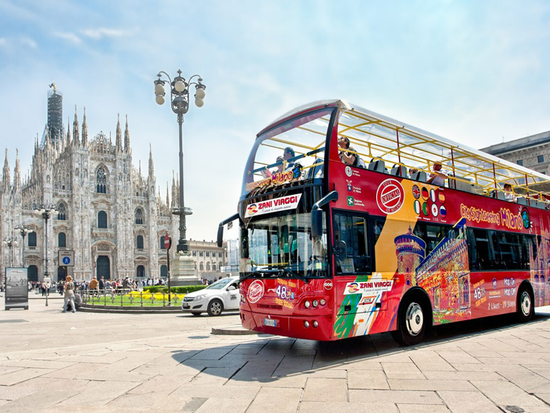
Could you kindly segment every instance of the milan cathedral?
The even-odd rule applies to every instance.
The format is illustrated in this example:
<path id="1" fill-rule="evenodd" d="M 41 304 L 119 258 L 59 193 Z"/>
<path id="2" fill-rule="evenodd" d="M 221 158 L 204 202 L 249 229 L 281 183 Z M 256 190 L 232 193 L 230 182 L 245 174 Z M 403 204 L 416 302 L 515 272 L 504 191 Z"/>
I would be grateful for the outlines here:
<path id="1" fill-rule="evenodd" d="M 171 205 L 168 189 L 164 201 L 157 190 L 152 151 L 150 152 L 147 176 L 142 176 L 140 164 L 138 169 L 133 165 L 128 119 L 123 134 L 119 119 L 117 123 L 115 141 L 101 133 L 89 139 L 85 110 L 81 125 L 75 109 L 74 122 L 64 131 L 60 122 L 62 97 L 54 88 L 48 97 L 48 121 L 42 141 L 36 140 L 29 176 L 22 179 L 18 154 L 16 154 L 12 180 L 7 148 L 0 187 L 0 235 L 4 241 L 1 246 L 1 275 L 5 273 L 5 267 L 28 267 L 29 281 L 41 281 L 46 271 L 55 282 L 69 274 L 78 280 L 89 280 L 95 275 L 107 278 L 142 277 L 154 278 L 167 275 L 167 256 L 162 240 L 164 234 L 177 234 L 177 217 L 171 214 L 179 183 L 172 181 Z M 59 252 L 74 251 L 74 260 L 69 267 L 58 261 Z M 51 208 L 55 210 L 50 219 L 46 219 L 38 211 L 42 208 Z M 31 231 L 23 237 L 22 227 Z"/>

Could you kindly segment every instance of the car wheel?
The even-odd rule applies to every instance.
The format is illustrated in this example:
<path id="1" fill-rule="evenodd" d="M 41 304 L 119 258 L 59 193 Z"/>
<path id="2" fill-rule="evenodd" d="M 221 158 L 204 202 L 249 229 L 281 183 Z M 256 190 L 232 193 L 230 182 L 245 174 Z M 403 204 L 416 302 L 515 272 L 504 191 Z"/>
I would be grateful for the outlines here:
<path id="1" fill-rule="evenodd" d="M 525 287 L 521 287 L 518 294 L 517 299 L 517 316 L 520 322 L 526 322 L 532 319 L 534 314 L 534 299 L 532 294 L 530 290 Z"/>
<path id="2" fill-rule="evenodd" d="M 212 316 L 217 316 L 221 314 L 223 310 L 223 304 L 220 300 L 216 299 L 214 299 L 208 304 L 208 308 L 207 310 L 209 315 Z"/>
<path id="3" fill-rule="evenodd" d="M 201 312 L 192 312 L 192 315 L 195 316 L 200 316 L 201 314 Z"/>

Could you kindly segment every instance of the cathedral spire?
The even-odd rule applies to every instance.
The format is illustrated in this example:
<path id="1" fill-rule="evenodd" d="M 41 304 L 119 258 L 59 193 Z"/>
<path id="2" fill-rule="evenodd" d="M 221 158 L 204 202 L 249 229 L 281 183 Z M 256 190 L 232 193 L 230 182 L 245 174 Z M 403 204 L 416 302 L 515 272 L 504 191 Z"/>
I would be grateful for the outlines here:
<path id="1" fill-rule="evenodd" d="M 8 193 L 10 188 L 11 181 L 10 177 L 10 173 L 8 159 L 8 150 L 6 147 L 5 152 L 5 161 L 3 171 L 3 187 L 4 193 Z"/>
<path id="2" fill-rule="evenodd" d="M 170 207 L 169 198 L 169 184 L 167 181 L 166 194 L 166 206 L 169 207 Z"/>
<path id="3" fill-rule="evenodd" d="M 171 207 L 174 208 L 176 207 L 176 199 L 178 199 L 177 196 L 177 191 L 175 179 L 175 173 L 173 170 L 173 174 L 172 191 L 172 196 Z"/>
<path id="4" fill-rule="evenodd" d="M 116 129 L 116 148 L 117 152 L 121 152 L 122 150 L 122 135 L 120 125 L 120 115 L 118 114 L 117 124 Z"/>
<path id="5" fill-rule="evenodd" d="M 71 144 L 71 140 L 70 125 L 70 118 L 68 118 L 67 136 L 66 139 L 66 145 L 68 148 Z"/>
<path id="6" fill-rule="evenodd" d="M 128 124 L 128 117 L 126 114 L 126 123 L 125 132 L 124 145 L 124 149 L 126 153 L 130 153 L 131 152 L 130 143 L 130 136 Z"/>
<path id="7" fill-rule="evenodd" d="M 88 142 L 88 131 L 86 115 L 86 108 L 84 107 L 83 121 L 82 130 L 82 143 L 83 147 L 86 147 Z"/>
<path id="8" fill-rule="evenodd" d="M 79 130 L 79 126 L 77 114 L 77 107 L 75 104 L 75 113 L 73 125 L 73 137 L 74 145 L 76 146 L 80 146 Z"/>
<path id="9" fill-rule="evenodd" d="M 152 148 L 150 143 L 150 149 L 149 166 L 149 176 L 150 178 L 154 178 L 154 166 L 152 152 Z"/>
<path id="10" fill-rule="evenodd" d="M 20 163 L 18 153 L 18 149 L 16 149 L 16 163 L 14 171 L 14 188 L 16 192 L 21 186 L 21 178 Z"/>

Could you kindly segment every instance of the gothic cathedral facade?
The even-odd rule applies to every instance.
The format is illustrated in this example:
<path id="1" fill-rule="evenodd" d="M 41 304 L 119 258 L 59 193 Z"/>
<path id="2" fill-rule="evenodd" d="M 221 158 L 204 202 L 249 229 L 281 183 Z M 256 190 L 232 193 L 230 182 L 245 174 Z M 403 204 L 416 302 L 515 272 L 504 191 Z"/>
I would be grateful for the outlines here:
<path id="1" fill-rule="evenodd" d="M 72 128 L 68 125 L 67 131 L 55 132 L 56 128 L 46 128 L 42 142 L 36 141 L 29 176 L 22 179 L 18 154 L 16 156 L 12 180 L 7 149 L 0 189 L 0 235 L 4 241 L 1 246 L 1 273 L 3 277 L 7 266 L 28 268 L 29 281 L 41 281 L 46 272 L 55 282 L 69 274 L 76 280 L 89 280 L 95 275 L 111 279 L 144 277 L 159 278 L 167 275 L 167 256 L 162 239 L 165 234 L 177 235 L 178 217 L 171 214 L 171 208 L 175 207 L 179 184 L 173 179 L 171 191 L 163 200 L 157 188 L 151 149 L 146 178 L 141 175 L 141 164 L 138 169 L 133 165 L 128 119 L 123 134 L 119 119 L 117 123 L 115 141 L 101 133 L 89 140 L 85 110 L 81 126 L 76 111 Z M 71 250 L 75 259 L 67 266 L 58 258 Z M 56 212 L 48 219 L 38 211 L 42 208 L 53 208 Z M 22 227 L 31 231 L 23 237 Z M 55 88 L 50 98 L 57 95 Z"/>

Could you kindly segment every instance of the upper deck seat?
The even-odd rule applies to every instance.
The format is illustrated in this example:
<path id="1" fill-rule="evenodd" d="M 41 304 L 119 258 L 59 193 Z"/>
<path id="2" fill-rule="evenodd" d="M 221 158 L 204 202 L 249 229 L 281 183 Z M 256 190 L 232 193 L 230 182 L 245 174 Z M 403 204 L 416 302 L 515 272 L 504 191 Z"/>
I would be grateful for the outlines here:
<path id="1" fill-rule="evenodd" d="M 422 182 L 426 182 L 427 180 L 427 175 L 425 171 L 420 171 L 416 170 L 418 171 L 411 172 L 411 179 L 417 181 Z"/>
<path id="2" fill-rule="evenodd" d="M 379 159 L 373 159 L 369 164 L 368 169 L 372 171 L 380 172 L 384 173 L 387 171 L 385 167 L 385 163 L 383 160 Z"/>
<path id="3" fill-rule="evenodd" d="M 407 168 L 404 166 L 396 165 L 395 164 L 391 170 L 391 175 L 407 178 L 408 178 Z"/>
<path id="4" fill-rule="evenodd" d="M 473 192 L 474 192 L 474 184 L 473 184 L 471 179 L 463 177 L 457 176 L 453 177 L 449 177 L 449 186 L 452 188 L 457 189 L 462 191 Z"/>
<path id="5" fill-rule="evenodd" d="M 323 159 L 319 158 L 317 158 L 309 169 L 307 170 L 306 175 L 306 179 L 310 179 L 321 178 L 323 177 L 323 167 L 324 163 Z"/>

